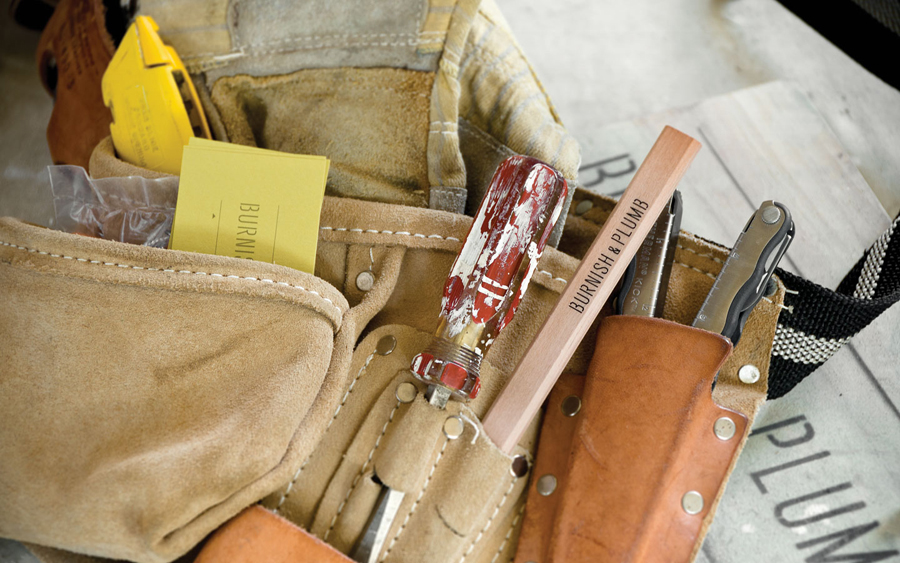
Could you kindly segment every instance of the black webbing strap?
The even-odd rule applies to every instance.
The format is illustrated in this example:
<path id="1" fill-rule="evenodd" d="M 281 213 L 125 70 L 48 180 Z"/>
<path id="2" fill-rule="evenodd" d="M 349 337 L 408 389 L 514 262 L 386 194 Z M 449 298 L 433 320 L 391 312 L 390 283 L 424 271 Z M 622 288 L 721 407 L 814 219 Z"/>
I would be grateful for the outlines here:
<path id="1" fill-rule="evenodd" d="M 780 316 L 774 341 L 769 374 L 768 399 L 775 399 L 784 395 L 829 358 L 845 343 L 892 305 L 900 301 L 900 214 L 886 232 L 871 246 L 833 292 L 798 276 L 778 269 L 777 274 L 787 287 L 784 305 L 789 309 Z"/>

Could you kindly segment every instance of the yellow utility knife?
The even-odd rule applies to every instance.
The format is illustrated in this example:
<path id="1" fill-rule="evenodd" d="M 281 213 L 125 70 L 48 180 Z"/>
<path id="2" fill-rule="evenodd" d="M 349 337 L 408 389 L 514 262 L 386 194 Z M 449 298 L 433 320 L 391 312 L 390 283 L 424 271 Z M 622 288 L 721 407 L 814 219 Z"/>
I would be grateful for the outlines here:
<path id="1" fill-rule="evenodd" d="M 138 16 L 125 34 L 103 77 L 101 84 L 104 104 L 110 109 L 113 119 L 110 128 L 113 144 L 119 156 L 130 163 L 153 170 L 178 175 L 180 172 L 183 148 L 192 136 L 211 138 L 208 125 L 195 89 L 182 62 L 173 48 L 163 43 L 157 32 L 158 26 L 150 16 Z"/>

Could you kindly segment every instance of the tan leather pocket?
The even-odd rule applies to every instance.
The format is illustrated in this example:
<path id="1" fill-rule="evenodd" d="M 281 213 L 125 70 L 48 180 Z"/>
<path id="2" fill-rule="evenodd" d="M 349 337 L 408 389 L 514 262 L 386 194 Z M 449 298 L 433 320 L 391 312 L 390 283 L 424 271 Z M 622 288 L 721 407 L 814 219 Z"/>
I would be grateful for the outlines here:
<path id="1" fill-rule="evenodd" d="M 470 561 L 489 561 L 498 553 L 510 553 L 515 544 L 510 538 L 517 523 L 528 474 L 513 475 L 511 468 L 514 456 L 528 458 L 536 427 L 512 456 L 502 453 L 484 433 L 475 411 L 482 405 L 450 402 L 444 411 L 425 402 L 423 385 L 414 379 L 408 368 L 411 358 L 430 342 L 430 335 L 403 325 L 387 325 L 374 330 L 359 344 L 350 372 L 356 376 L 318 449 L 303 465 L 288 490 L 268 498 L 264 503 L 347 554 L 361 535 L 380 490 L 379 482 L 405 494 L 381 555 L 384 561 L 457 561 L 464 557 Z M 446 432 L 444 425 L 450 417 L 462 433 Z M 410 385 L 416 390 L 411 400 Z M 407 393 L 397 391 L 405 386 Z"/>
<path id="2" fill-rule="evenodd" d="M 429 131 L 428 115 L 434 73 L 390 68 L 326 68 L 300 70 L 286 75 L 261 77 L 242 75 L 219 78 L 211 88 L 211 101 L 222 120 L 228 140 L 235 143 L 273 149 L 290 153 L 327 155 L 331 160 L 327 194 L 422 207 L 427 206 L 428 175 L 426 153 Z"/>
<path id="3" fill-rule="evenodd" d="M 313 449 L 342 392 L 355 331 L 345 298 L 331 285 L 314 276 L 283 267 L 228 258 L 141 247 L 70 235 L 3 218 L 0 222 L 0 337 L 4 358 L 0 381 L 0 481 L 5 492 L 0 497 L 0 536 L 99 555 L 141 561 L 167 561 L 184 552 L 222 522 L 276 488 Z"/>

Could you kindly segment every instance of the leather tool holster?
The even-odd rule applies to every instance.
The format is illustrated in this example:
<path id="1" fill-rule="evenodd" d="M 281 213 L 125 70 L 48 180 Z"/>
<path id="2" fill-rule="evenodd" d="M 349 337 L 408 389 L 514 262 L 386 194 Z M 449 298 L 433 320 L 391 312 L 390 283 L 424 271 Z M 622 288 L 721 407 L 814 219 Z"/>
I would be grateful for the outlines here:
<path id="1" fill-rule="evenodd" d="M 544 423 L 516 561 L 563 562 L 683 562 L 692 561 L 712 520 L 719 499 L 748 428 L 747 416 L 718 406 L 711 397 L 714 379 L 733 348 L 723 336 L 661 319 L 627 316 L 604 318 L 598 331 L 595 353 L 586 377 L 565 376 L 552 393 Z M 583 396 L 580 411 L 573 397 Z"/>
<path id="2" fill-rule="evenodd" d="M 108 134 L 112 115 L 103 103 L 100 86 L 103 75 L 115 51 L 113 40 L 106 28 L 104 3 L 99 0 L 62 0 L 56 8 L 41 36 L 36 55 L 40 77 L 45 89 L 56 98 L 47 130 L 48 146 L 54 163 L 78 165 L 87 168 L 94 147 Z"/>
<path id="3" fill-rule="evenodd" d="M 252 563 L 263 561 L 270 563 L 349 563 L 353 561 L 329 545 L 285 519 L 259 505 L 253 505 L 222 526 L 209 538 L 194 563 L 214 563 L 225 561 L 232 563 Z"/>

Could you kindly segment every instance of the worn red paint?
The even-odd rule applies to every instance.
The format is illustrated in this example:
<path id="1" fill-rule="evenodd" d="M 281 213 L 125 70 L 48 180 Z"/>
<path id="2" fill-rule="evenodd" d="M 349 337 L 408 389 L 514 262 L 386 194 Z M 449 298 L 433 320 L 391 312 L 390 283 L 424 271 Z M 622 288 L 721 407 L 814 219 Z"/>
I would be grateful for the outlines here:
<path id="1" fill-rule="evenodd" d="M 458 343 L 482 358 L 500 332 L 511 320 L 523 296 L 550 234 L 559 216 L 568 191 L 567 183 L 560 173 L 551 167 L 531 157 L 515 156 L 507 159 L 498 167 L 444 287 L 441 312 L 444 321 L 435 337 Z M 454 374 L 444 382 L 458 391 L 467 380 Z M 423 376 L 431 369 L 422 363 L 422 358 L 417 356 L 415 373 Z M 475 388 L 469 383 L 469 388 L 475 390 L 481 386 L 476 373 L 469 373 L 469 379 L 475 377 Z M 445 380 L 439 374 L 431 374 L 434 379 Z"/>

